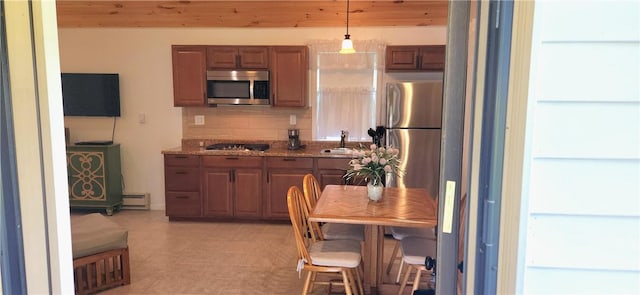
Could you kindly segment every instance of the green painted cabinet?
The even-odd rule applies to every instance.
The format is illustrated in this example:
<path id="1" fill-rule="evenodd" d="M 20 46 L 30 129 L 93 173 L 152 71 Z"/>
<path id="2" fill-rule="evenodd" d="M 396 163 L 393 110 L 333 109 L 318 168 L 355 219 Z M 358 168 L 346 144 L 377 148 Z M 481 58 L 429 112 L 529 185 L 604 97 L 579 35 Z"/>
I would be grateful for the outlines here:
<path id="1" fill-rule="evenodd" d="M 99 145 L 67 146 L 67 167 L 69 191 L 69 199 L 70 207 L 74 209 L 82 208 L 87 209 L 105 209 L 107 215 L 112 215 L 114 210 L 119 210 L 122 205 L 122 180 L 121 169 L 120 148 L 119 144 L 105 146 Z"/>

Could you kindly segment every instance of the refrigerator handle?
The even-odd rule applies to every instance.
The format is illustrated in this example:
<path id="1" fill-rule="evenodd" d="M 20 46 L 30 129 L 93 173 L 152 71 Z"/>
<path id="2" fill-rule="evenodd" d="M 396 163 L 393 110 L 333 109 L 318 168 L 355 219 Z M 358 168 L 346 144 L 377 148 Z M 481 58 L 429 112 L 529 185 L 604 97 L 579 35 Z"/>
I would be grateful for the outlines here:
<path id="1" fill-rule="evenodd" d="M 398 93 L 397 85 L 391 83 L 387 85 L 387 91 L 386 112 L 385 116 L 386 121 L 385 123 L 387 128 L 391 127 L 396 126 L 397 122 L 395 122 L 397 115 L 397 107 L 398 101 L 397 97 Z"/>

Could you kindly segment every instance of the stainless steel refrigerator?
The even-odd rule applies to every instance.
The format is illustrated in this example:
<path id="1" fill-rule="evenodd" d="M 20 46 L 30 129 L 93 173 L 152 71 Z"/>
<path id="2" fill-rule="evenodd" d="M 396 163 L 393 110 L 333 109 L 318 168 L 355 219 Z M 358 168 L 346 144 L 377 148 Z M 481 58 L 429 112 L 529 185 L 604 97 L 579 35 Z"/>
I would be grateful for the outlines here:
<path id="1" fill-rule="evenodd" d="M 386 91 L 386 144 L 398 148 L 400 152 L 401 166 L 405 173 L 403 177 L 387 177 L 387 186 L 393 187 L 426 188 L 434 198 L 438 196 L 439 178 L 441 129 L 442 109 L 442 91 L 443 85 L 442 81 L 432 81 L 388 83 Z"/>

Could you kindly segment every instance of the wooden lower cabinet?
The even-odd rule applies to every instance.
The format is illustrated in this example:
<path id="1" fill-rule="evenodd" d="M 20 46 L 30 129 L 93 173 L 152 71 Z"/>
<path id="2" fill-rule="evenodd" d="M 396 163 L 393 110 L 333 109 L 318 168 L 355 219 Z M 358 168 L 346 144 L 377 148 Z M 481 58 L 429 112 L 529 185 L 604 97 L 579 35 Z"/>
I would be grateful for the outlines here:
<path id="1" fill-rule="evenodd" d="M 166 192 L 166 215 L 172 217 L 197 217 L 201 215 L 201 198 L 199 192 Z"/>
<path id="2" fill-rule="evenodd" d="M 165 155 L 165 201 L 166 215 L 170 217 L 197 217 L 201 216 L 202 206 L 200 190 L 200 163 L 199 156 L 189 155 Z"/>
<path id="3" fill-rule="evenodd" d="M 350 160 L 345 158 L 270 157 L 249 156 L 165 155 L 165 186 L 166 216 L 187 219 L 257 219 L 279 221 L 288 221 L 287 193 L 289 188 L 294 185 L 302 189 L 304 176 L 311 173 L 315 175 L 322 187 L 331 184 L 343 184 L 343 176 Z"/>
<path id="4" fill-rule="evenodd" d="M 327 185 L 341 185 L 345 183 L 343 176 L 346 172 L 350 159 L 338 158 L 317 158 L 315 167 L 317 168 L 316 176 L 322 190 Z"/>
<path id="5" fill-rule="evenodd" d="M 298 186 L 302 191 L 302 182 L 305 175 L 309 173 L 313 173 L 313 158 L 308 158 L 269 157 L 266 162 L 267 172 L 266 195 L 263 217 L 274 220 L 288 220 L 289 218 L 287 203 L 287 191 L 292 186 Z"/>
<path id="6" fill-rule="evenodd" d="M 216 156 L 202 156 L 204 193 L 203 206 L 203 217 L 236 217 L 259 218 L 262 214 L 262 157 L 238 157 Z"/>

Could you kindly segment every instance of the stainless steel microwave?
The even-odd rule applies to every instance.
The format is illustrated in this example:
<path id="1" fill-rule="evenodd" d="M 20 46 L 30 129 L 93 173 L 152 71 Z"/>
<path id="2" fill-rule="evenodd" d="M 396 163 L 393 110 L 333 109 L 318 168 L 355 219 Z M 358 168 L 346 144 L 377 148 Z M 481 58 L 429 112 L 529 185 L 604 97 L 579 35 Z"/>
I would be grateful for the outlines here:
<path id="1" fill-rule="evenodd" d="M 270 105 L 269 99 L 270 95 L 269 86 L 269 71 L 258 71 L 224 70 L 222 71 L 207 71 L 207 98 L 208 104 L 213 105 Z"/>

